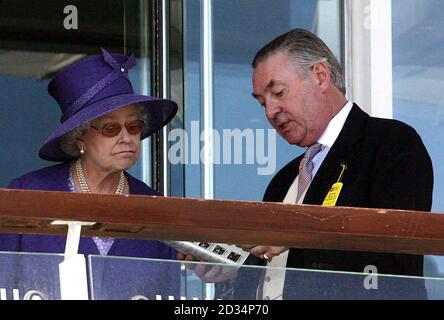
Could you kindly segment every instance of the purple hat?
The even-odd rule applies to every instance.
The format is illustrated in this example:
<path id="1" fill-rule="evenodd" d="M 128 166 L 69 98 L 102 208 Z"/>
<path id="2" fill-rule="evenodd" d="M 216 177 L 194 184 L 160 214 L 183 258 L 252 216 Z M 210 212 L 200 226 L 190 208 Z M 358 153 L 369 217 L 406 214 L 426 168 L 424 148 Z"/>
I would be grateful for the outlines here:
<path id="1" fill-rule="evenodd" d="M 140 138 L 143 139 L 149 136 L 164 126 L 173 118 L 177 111 L 177 105 L 172 101 L 149 96 L 135 94 L 128 76 L 128 70 L 136 65 L 134 56 L 128 57 L 118 54 L 111 54 L 102 49 L 102 55 L 96 55 L 85 58 L 71 65 L 60 72 L 48 85 L 48 92 L 58 103 L 62 111 L 61 126 L 51 135 L 40 149 L 39 156 L 43 159 L 51 161 L 66 161 L 73 158 L 63 152 L 59 145 L 59 139 L 66 133 L 100 116 L 125 106 L 136 103 L 143 106 L 148 116 L 147 128 Z"/>

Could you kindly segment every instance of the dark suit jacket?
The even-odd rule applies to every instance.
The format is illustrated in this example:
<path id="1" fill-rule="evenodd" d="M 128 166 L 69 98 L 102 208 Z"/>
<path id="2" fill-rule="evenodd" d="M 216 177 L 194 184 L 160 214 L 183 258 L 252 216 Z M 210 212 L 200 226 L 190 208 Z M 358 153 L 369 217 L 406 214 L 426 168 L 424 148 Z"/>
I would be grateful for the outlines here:
<path id="1" fill-rule="evenodd" d="M 304 204 L 321 205 L 330 188 L 338 179 L 341 169 L 340 164 L 347 164 L 347 169 L 343 177 L 343 187 L 336 206 L 383 208 L 430 211 L 432 202 L 433 173 L 431 160 L 420 138 L 414 129 L 400 121 L 375 118 L 369 116 L 356 105 L 354 105 L 337 139 L 323 162 L 306 193 Z M 415 275 L 420 277 L 423 273 L 423 257 L 417 255 L 302 249 L 292 248 L 289 253 L 287 267 L 310 269 L 319 269 L 357 272 L 361 273 L 367 265 L 375 265 L 379 274 Z M 291 294 L 291 297 L 313 298 L 337 298 L 360 297 L 355 291 L 363 287 L 361 279 L 354 279 L 344 287 L 343 277 L 339 277 L 337 285 L 328 284 L 329 280 L 334 282 L 333 275 L 322 280 L 319 273 L 307 274 L 297 279 L 289 280 L 294 272 L 286 278 L 286 292 L 296 292 L 288 286 L 304 286 L 305 295 Z M 289 163 L 276 174 L 270 183 L 264 195 L 263 201 L 281 202 L 298 173 L 298 167 L 303 154 Z M 423 298 L 424 290 L 417 290 L 417 286 L 408 290 L 417 291 L 413 298 Z M 382 296 L 393 295 L 399 288 L 391 282 L 390 287 L 395 290 Z M 321 288 L 311 295 L 307 290 Z M 401 297 L 408 297 L 408 293 L 403 292 Z M 366 297 L 369 292 L 365 292 L 362 297 Z M 327 291 L 331 292 L 327 295 L 323 296 Z"/>

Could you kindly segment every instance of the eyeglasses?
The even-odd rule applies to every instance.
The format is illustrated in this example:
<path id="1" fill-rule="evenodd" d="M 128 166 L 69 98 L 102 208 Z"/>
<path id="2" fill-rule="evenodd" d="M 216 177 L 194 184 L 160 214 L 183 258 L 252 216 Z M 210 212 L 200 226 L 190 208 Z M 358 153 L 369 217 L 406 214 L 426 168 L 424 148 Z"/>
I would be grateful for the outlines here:
<path id="1" fill-rule="evenodd" d="M 106 137 L 114 137 L 118 135 L 121 131 L 122 130 L 122 126 L 120 123 L 116 122 L 106 123 L 101 129 L 90 125 L 91 128 L 101 131 L 102 135 Z M 124 124 L 128 133 L 132 135 L 136 135 L 141 133 L 144 129 L 145 128 L 145 124 L 143 120 L 135 120 Z"/>

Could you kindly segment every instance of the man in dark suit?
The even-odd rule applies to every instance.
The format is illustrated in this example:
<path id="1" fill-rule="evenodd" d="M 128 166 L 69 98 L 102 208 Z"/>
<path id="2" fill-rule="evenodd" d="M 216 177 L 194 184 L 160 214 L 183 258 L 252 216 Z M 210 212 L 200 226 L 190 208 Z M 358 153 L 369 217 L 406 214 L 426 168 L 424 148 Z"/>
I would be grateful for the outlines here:
<path id="1" fill-rule="evenodd" d="M 332 185 L 340 180 L 344 184 L 336 199 L 336 206 L 403 209 L 429 211 L 432 203 L 433 173 L 431 160 L 420 138 L 414 129 L 399 121 L 369 117 L 359 106 L 346 100 L 342 69 L 329 48 L 315 35 L 303 29 L 294 29 L 272 41 L 259 51 L 253 61 L 253 95 L 263 107 L 268 121 L 288 143 L 308 148 L 306 153 L 291 161 L 274 176 L 265 193 L 263 201 L 322 205 Z M 422 276 L 423 272 L 423 257 L 414 255 L 303 249 L 244 244 L 243 248 L 274 266 L 284 266 L 298 268 L 364 272 L 366 267 L 373 266 L 379 274 L 389 274 Z M 291 298 L 323 297 L 336 298 L 368 297 L 368 290 L 359 295 L 356 291 L 362 289 L 362 280 L 339 281 L 336 285 L 321 285 L 321 275 L 316 273 L 296 276 L 296 272 L 285 277 L 285 289 L 272 290 L 273 274 L 267 275 L 261 298 L 278 298 L 283 294 Z M 376 297 L 391 297 L 403 289 L 396 284 L 385 281 L 386 287 L 397 290 L 380 290 Z M 424 292 L 415 285 L 406 290 L 416 292 L 411 294 L 404 292 L 402 297 L 424 297 Z M 301 295 L 301 290 L 313 290 L 313 295 Z"/>

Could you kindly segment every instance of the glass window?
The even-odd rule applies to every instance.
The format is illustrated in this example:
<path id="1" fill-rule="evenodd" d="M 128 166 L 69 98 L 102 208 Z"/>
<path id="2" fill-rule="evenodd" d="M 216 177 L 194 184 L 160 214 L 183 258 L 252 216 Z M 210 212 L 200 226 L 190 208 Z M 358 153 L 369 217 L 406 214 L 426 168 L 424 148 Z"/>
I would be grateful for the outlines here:
<path id="1" fill-rule="evenodd" d="M 134 53 L 138 59 L 136 67 L 129 73 L 136 92 L 145 93 L 149 90 L 149 63 L 141 36 L 141 26 L 144 15 L 139 12 L 143 2 L 135 2 L 130 5 L 124 0 L 70 1 L 46 0 L 44 6 L 40 0 L 21 1 L 22 5 L 18 5 L 16 0 L 0 1 L 0 135 L 2 139 L 1 146 L 4 151 L 0 160 L 0 187 L 5 187 L 10 180 L 30 171 L 54 164 L 38 158 L 38 151 L 46 139 L 58 126 L 60 119 L 60 111 L 58 105 L 47 92 L 47 87 L 50 80 L 58 71 L 88 54 L 100 54 L 100 47 L 112 52 L 128 54 Z M 65 26 L 65 19 L 74 12 L 72 7 L 76 8 L 77 23 L 75 27 L 71 19 Z M 138 177 L 142 176 L 140 163 L 130 171 Z M 98 10 L 106 10 L 106 15 L 98 14 Z"/>
<path id="2" fill-rule="evenodd" d="M 444 121 L 444 98 L 443 94 L 444 82 L 444 68 L 441 63 L 444 55 L 444 44 L 442 40 L 444 32 L 444 22 L 437 13 L 444 11 L 444 2 L 440 0 L 392 0 L 393 36 L 393 113 L 395 119 L 399 119 L 413 126 L 421 136 L 432 159 L 434 170 L 434 194 L 432 211 L 441 213 L 444 209 L 444 198 L 441 193 L 444 188 L 444 170 L 441 164 L 444 163 L 444 154 L 442 146 L 444 142 L 444 136 L 442 132 Z M 444 257 L 426 257 L 425 264 L 425 274 L 431 276 L 444 274 Z"/>
<path id="3" fill-rule="evenodd" d="M 227 0 L 213 2 L 213 17 L 214 93 L 214 126 L 216 138 L 213 148 L 214 162 L 214 197 L 221 199 L 261 200 L 267 185 L 274 174 L 290 160 L 300 154 L 303 150 L 294 146 L 290 146 L 273 131 L 265 118 L 262 107 L 251 97 L 251 62 L 256 52 L 263 46 L 277 36 L 295 27 L 305 28 L 319 34 L 334 51 L 338 58 L 342 59 L 341 44 L 341 1 L 269 0 Z M 185 111 L 185 129 L 190 137 L 196 132 L 202 131 L 200 94 L 202 89 L 200 72 L 202 60 L 201 51 L 202 19 L 199 0 L 185 1 Z M 189 139 L 189 159 L 186 169 L 186 196 L 202 197 L 202 163 L 196 159 L 196 150 L 200 150 L 195 140 Z"/>

